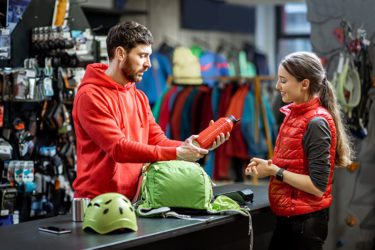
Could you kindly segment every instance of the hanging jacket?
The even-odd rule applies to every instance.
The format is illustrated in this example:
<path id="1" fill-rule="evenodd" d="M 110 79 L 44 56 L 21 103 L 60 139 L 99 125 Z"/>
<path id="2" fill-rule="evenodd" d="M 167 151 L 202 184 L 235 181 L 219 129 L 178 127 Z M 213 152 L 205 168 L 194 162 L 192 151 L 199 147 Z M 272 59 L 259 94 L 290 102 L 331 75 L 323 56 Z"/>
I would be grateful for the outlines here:
<path id="1" fill-rule="evenodd" d="M 212 89 L 206 86 L 200 86 L 199 89 L 199 93 L 196 97 L 192 105 L 191 115 L 190 113 L 191 119 L 192 129 L 191 134 L 198 134 L 208 126 L 210 121 L 214 120 L 213 115 L 213 113 L 211 103 L 212 102 L 211 97 Z"/>
<path id="2" fill-rule="evenodd" d="M 172 95 L 178 91 L 178 87 L 176 86 L 172 86 L 168 91 L 163 98 L 161 105 L 159 116 L 159 124 L 163 131 L 166 132 L 167 130 L 167 125 L 169 124 L 170 120 L 170 111 L 171 113 L 170 104 L 170 100 Z"/>
<path id="3" fill-rule="evenodd" d="M 149 100 L 150 104 L 154 105 L 164 92 L 167 86 L 167 81 L 168 77 L 172 76 L 172 69 L 169 60 L 163 55 L 157 52 L 151 53 L 150 59 L 152 64 L 152 68 L 146 71 L 142 77 L 142 81 L 136 84 L 137 88 L 145 93 Z"/>
<path id="4" fill-rule="evenodd" d="M 258 116 L 256 119 L 255 104 L 255 99 L 253 91 L 251 89 L 245 99 L 245 104 L 243 110 L 243 114 L 241 122 L 241 128 L 243 136 L 248 147 L 248 153 L 250 157 L 258 157 L 263 158 L 267 157 L 268 150 L 267 148 L 264 130 L 264 126 L 263 121 L 261 118 L 261 112 L 262 111 L 258 112 Z M 258 126 L 255 125 L 257 120 Z"/>
<path id="5" fill-rule="evenodd" d="M 255 103 L 254 91 L 250 90 L 247 95 L 245 101 L 241 123 L 241 130 L 244 138 L 248 147 L 248 152 L 250 157 L 266 158 L 268 154 L 268 150 L 263 119 L 262 118 L 262 109 L 259 109 L 258 116 L 256 120 Z M 273 146 L 276 138 L 277 129 L 273 111 L 270 106 L 268 98 L 266 95 L 262 95 L 262 102 L 265 108 L 267 118 L 268 126 L 270 130 L 270 135 Z M 255 121 L 259 122 L 258 123 L 258 130 L 256 130 Z"/>
<path id="6" fill-rule="evenodd" d="M 306 154 L 302 146 L 303 137 L 310 121 L 315 117 L 322 117 L 328 122 L 331 133 L 330 162 L 330 173 L 327 188 L 322 197 L 318 197 L 295 188 L 286 183 L 278 181 L 272 176 L 270 180 L 269 189 L 269 197 L 271 208 L 276 215 L 283 216 L 291 216 L 304 214 L 314 212 L 330 206 L 332 202 L 331 190 L 332 188 L 332 178 L 336 149 L 336 130 L 334 122 L 331 116 L 327 110 L 321 106 L 318 98 L 315 98 L 310 101 L 302 104 L 290 104 L 280 109 L 286 116 L 282 125 L 276 142 L 273 160 L 273 164 L 292 172 L 305 175 L 309 175 L 308 164 Z"/>
<path id="7" fill-rule="evenodd" d="M 248 148 L 244 139 L 244 137 L 241 131 L 241 127 L 242 125 L 240 121 L 232 129 L 229 141 L 226 143 L 225 152 L 228 157 L 233 157 L 238 158 L 244 160 L 249 160 L 250 158 L 248 154 Z M 242 119 L 243 113 L 242 113 L 246 96 L 249 90 L 249 84 L 244 84 L 246 85 L 239 86 L 239 88 L 236 92 L 232 97 L 228 108 L 226 114 L 226 116 L 232 115 L 238 119 Z M 230 165 L 226 165 L 226 171 L 229 175 L 229 169 Z"/>
<path id="8" fill-rule="evenodd" d="M 226 147 L 227 143 L 225 143 L 219 147 L 215 150 L 215 154 L 213 174 L 214 179 L 219 180 L 227 180 L 228 178 L 228 167 L 230 163 L 231 158 L 226 155 Z M 229 106 L 236 86 L 233 84 L 227 84 L 224 89 L 221 90 L 220 93 L 218 113 L 218 117 L 221 117 L 226 115 L 227 110 Z"/>
<path id="9" fill-rule="evenodd" d="M 201 72 L 204 83 L 209 84 L 207 85 L 211 87 L 213 86 L 217 83 L 217 79 L 214 79 L 220 76 L 227 76 L 229 75 L 228 64 L 226 60 L 222 55 L 215 53 L 211 51 L 204 51 L 199 58 L 200 63 L 201 67 Z"/>
<path id="10" fill-rule="evenodd" d="M 124 86 L 117 83 L 105 74 L 108 65 L 102 64 L 90 64 L 87 69 L 74 101 L 73 116 L 76 135 L 77 151 L 77 177 L 73 185 L 76 197 L 84 197 L 93 198 L 100 194 L 108 192 L 117 192 L 123 194 L 131 200 L 135 194 L 138 180 L 143 163 L 176 159 L 176 148 L 182 142 L 168 140 L 159 126 L 155 121 L 150 109 L 147 98 L 143 92 L 137 90 L 134 83 L 128 83 Z"/>
<path id="11" fill-rule="evenodd" d="M 171 138 L 180 140 L 183 139 L 187 139 L 181 137 L 180 129 L 182 120 L 182 111 L 187 100 L 187 99 L 194 88 L 190 87 L 191 86 L 184 88 L 178 95 L 174 104 L 174 106 L 170 114 L 170 116 Z"/>
<path id="12" fill-rule="evenodd" d="M 199 87 L 193 87 L 192 91 L 191 91 L 186 99 L 186 100 L 181 111 L 181 121 L 179 129 L 180 129 L 180 134 L 181 140 L 185 140 L 186 139 L 191 135 L 192 135 L 192 125 L 191 127 L 192 116 L 195 116 L 197 112 L 193 112 L 193 115 L 192 112 L 192 107 L 194 100 L 199 92 Z"/>
<path id="13" fill-rule="evenodd" d="M 170 87 L 166 87 L 168 88 L 163 92 L 161 96 L 156 102 L 152 108 L 152 112 L 156 122 L 159 123 L 159 118 L 161 109 L 162 101 L 163 101 L 165 96 L 168 92 L 170 89 Z M 159 125 L 160 127 L 160 124 Z"/>

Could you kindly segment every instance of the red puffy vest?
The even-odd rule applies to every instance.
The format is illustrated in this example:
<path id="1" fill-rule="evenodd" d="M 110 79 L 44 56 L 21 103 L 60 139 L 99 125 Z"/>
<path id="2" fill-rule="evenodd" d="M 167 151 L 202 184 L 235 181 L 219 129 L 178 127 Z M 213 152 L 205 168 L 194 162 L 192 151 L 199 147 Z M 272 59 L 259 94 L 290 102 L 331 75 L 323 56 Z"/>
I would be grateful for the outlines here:
<path id="1" fill-rule="evenodd" d="M 269 185 L 269 198 L 271 208 L 276 215 L 283 216 L 291 216 L 304 214 L 320 210 L 329 207 L 332 202 L 331 190 L 332 186 L 332 179 L 336 149 L 336 129 L 334 121 L 328 111 L 321 106 L 318 98 L 315 98 L 310 101 L 302 104 L 290 104 L 281 108 L 280 111 L 286 115 L 277 138 L 273 159 L 273 164 L 292 172 L 300 174 L 308 175 L 308 160 L 303 148 L 303 144 L 302 140 L 308 125 L 311 119 L 318 116 L 325 118 L 329 125 L 331 133 L 330 164 L 330 172 L 327 189 L 321 198 L 295 188 L 283 182 L 278 181 L 275 177 L 271 177 Z"/>

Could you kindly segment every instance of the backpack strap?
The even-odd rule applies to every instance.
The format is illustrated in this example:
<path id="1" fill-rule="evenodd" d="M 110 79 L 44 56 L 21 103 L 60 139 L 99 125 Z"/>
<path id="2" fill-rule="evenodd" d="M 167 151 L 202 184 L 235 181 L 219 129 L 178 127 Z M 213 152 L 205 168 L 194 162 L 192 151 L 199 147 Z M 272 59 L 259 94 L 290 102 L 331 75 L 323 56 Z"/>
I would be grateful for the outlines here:
<path id="1" fill-rule="evenodd" d="M 205 221 L 204 222 L 212 220 L 212 217 L 206 218 L 196 218 L 189 215 L 184 214 L 180 214 L 174 211 L 173 211 L 168 207 L 162 207 L 153 209 L 142 207 L 142 205 L 141 205 L 137 208 L 137 212 L 140 216 L 145 217 L 154 217 L 173 218 L 174 218 L 186 220 Z"/>
<path id="2" fill-rule="evenodd" d="M 132 203 L 135 204 L 137 203 L 140 198 L 140 194 L 143 180 L 145 174 L 148 169 L 149 169 L 150 163 L 145 163 L 147 164 L 143 165 L 142 170 L 139 175 L 138 178 L 137 187 L 135 195 L 133 198 Z"/>
<path id="3" fill-rule="evenodd" d="M 147 208 L 141 205 L 139 205 L 137 209 L 137 213 L 141 216 L 146 217 L 153 217 L 162 215 L 164 218 L 163 214 L 167 214 L 166 213 L 171 211 L 172 210 L 168 207 L 162 207 L 153 209 L 151 208 Z"/>
<path id="4" fill-rule="evenodd" d="M 172 211 L 165 213 L 164 217 L 167 218 L 171 217 L 181 219 L 188 220 L 201 221 L 206 222 L 212 220 L 213 217 L 205 218 L 199 218 L 193 217 L 189 215 L 180 214 L 176 212 Z"/>
<path id="5" fill-rule="evenodd" d="M 141 172 L 138 178 L 138 180 L 136 192 L 135 196 L 133 198 L 132 202 L 133 204 L 137 203 L 138 199 L 139 201 L 140 196 L 140 192 L 142 184 L 143 177 L 143 173 Z"/>

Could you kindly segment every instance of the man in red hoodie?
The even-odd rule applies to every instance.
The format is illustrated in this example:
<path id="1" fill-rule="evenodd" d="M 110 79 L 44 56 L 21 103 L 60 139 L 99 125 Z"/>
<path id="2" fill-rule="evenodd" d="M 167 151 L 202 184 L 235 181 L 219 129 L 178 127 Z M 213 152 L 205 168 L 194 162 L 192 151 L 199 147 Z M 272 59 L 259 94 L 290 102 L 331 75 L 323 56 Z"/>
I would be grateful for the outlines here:
<path id="1" fill-rule="evenodd" d="M 133 21 L 129 21 L 112 27 L 107 36 L 107 48 L 109 59 L 109 65 L 103 64 L 94 64 L 88 65 L 85 75 L 79 88 L 74 101 L 73 114 L 77 146 L 77 176 L 74 182 L 75 197 L 84 197 L 93 198 L 100 194 L 108 192 L 117 192 L 123 194 L 132 200 L 135 195 L 139 177 L 143 163 L 165 160 L 172 160 L 179 159 L 189 161 L 197 161 L 209 152 L 207 150 L 194 146 L 191 142 L 198 136 L 191 136 L 184 142 L 169 140 L 155 121 L 149 106 L 148 100 L 144 93 L 136 89 L 135 82 L 141 81 L 144 72 L 151 67 L 150 58 L 153 36 L 147 28 Z M 225 142 L 229 135 L 225 136 L 221 134 L 216 140 L 213 146 L 216 147 Z"/>

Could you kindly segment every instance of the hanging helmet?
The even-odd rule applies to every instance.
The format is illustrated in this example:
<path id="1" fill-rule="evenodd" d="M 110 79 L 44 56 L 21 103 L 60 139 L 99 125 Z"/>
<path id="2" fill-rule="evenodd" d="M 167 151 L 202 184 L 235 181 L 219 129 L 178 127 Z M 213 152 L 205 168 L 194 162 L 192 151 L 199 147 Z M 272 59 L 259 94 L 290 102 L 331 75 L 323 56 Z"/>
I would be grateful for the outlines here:
<path id="1" fill-rule="evenodd" d="M 135 213 L 131 203 L 126 197 L 118 193 L 106 193 L 96 197 L 89 203 L 84 215 L 83 224 L 83 229 L 90 228 L 97 232 L 101 234 L 105 234 L 115 230 L 127 228 L 136 231 L 138 230 Z"/>

